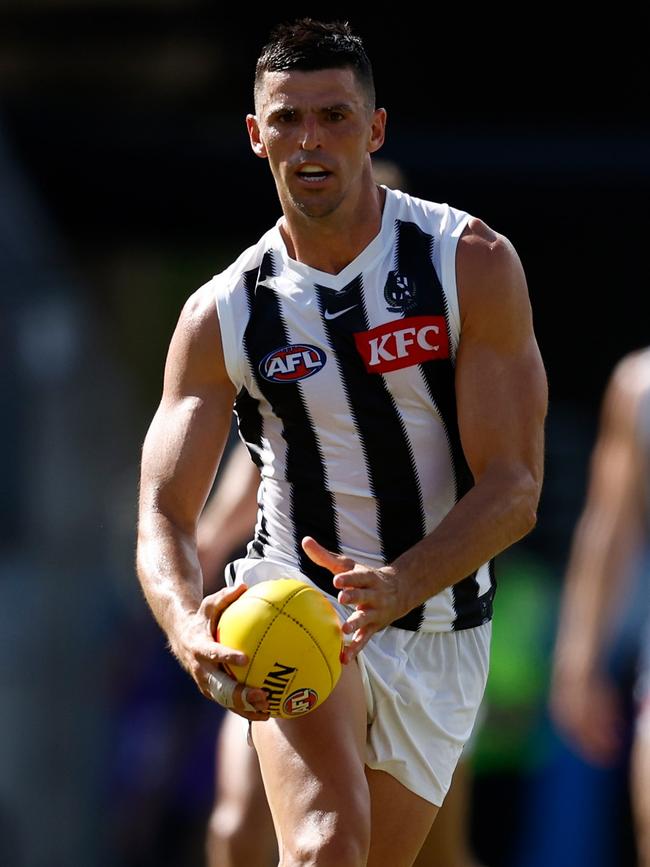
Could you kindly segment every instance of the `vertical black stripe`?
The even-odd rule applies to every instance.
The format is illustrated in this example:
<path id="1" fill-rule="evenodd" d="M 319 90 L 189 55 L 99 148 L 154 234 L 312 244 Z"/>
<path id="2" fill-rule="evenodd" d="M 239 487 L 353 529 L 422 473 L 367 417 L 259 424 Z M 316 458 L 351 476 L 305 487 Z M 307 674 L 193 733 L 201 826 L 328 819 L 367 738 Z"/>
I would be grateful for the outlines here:
<path id="1" fill-rule="evenodd" d="M 246 445 L 252 460 L 259 469 L 262 465 L 260 454 L 262 448 L 263 426 L 263 419 L 259 407 L 259 401 L 252 397 L 244 386 L 236 397 L 234 407 L 238 422 L 238 427 L 240 434 Z"/>
<path id="2" fill-rule="evenodd" d="M 342 382 L 365 461 L 372 493 L 376 500 L 378 529 L 382 556 L 385 563 L 391 562 L 424 537 L 425 531 L 425 517 L 414 457 L 410 447 L 408 433 L 383 376 L 368 375 L 363 360 L 356 347 L 354 333 L 369 330 L 361 277 L 360 275 L 337 294 L 323 286 L 317 286 L 320 309 L 329 344 L 334 352 Z M 415 630 L 421 623 L 424 609 L 420 606 L 392 625 Z M 347 311 L 332 319 L 332 313 Z"/>
<path id="3" fill-rule="evenodd" d="M 416 288 L 413 302 L 405 313 L 410 316 L 427 315 L 444 316 L 449 334 L 449 313 L 445 295 L 432 262 L 433 237 L 422 231 L 416 224 L 397 221 L 398 244 L 396 266 L 399 274 L 408 278 Z M 474 480 L 463 452 L 458 425 L 454 365 L 450 356 L 448 359 L 435 359 L 423 363 L 419 366 L 430 397 L 439 412 L 448 440 L 454 473 L 456 489 L 456 502 L 474 486 Z M 453 628 L 461 629 L 477 625 L 485 621 L 486 601 L 490 606 L 494 593 L 494 586 L 479 603 L 478 596 L 478 584 L 475 572 L 452 587 L 456 617 Z"/>
<path id="4" fill-rule="evenodd" d="M 280 303 L 275 291 L 263 282 L 275 272 L 272 257 L 267 251 L 260 269 L 245 273 L 245 288 L 248 296 L 250 316 L 244 335 L 244 346 L 257 386 L 282 424 L 282 435 L 287 444 L 286 461 L 286 477 L 291 489 L 290 517 L 293 525 L 295 554 L 302 572 L 328 593 L 335 595 L 330 572 L 312 562 L 301 549 L 301 539 L 309 534 L 330 550 L 336 552 L 340 550 L 333 497 L 328 488 L 327 473 L 314 428 L 304 402 L 299 382 L 271 382 L 261 375 L 258 364 L 270 352 L 288 346 L 291 342 L 282 314 Z"/>
<path id="5" fill-rule="evenodd" d="M 269 545 L 269 535 L 266 515 L 264 512 L 264 505 L 263 500 L 258 503 L 258 519 L 255 538 L 250 546 L 250 552 L 248 556 L 255 558 L 263 559 L 265 546 Z"/>
<path id="6" fill-rule="evenodd" d="M 490 582 L 493 589 L 496 590 L 496 583 L 497 585 L 496 577 L 496 569 L 495 560 L 494 558 L 489 561 L 488 567 L 489 567 Z"/>
<path id="7" fill-rule="evenodd" d="M 238 421 L 238 427 L 242 438 L 245 442 L 250 455 L 257 467 L 261 470 L 262 464 L 260 455 L 262 447 L 263 427 L 263 418 L 259 408 L 259 402 L 243 387 L 238 394 L 235 401 L 235 411 Z M 264 555 L 264 546 L 268 540 L 265 517 L 263 513 L 255 537 L 249 547 L 248 556 L 262 559 Z"/>

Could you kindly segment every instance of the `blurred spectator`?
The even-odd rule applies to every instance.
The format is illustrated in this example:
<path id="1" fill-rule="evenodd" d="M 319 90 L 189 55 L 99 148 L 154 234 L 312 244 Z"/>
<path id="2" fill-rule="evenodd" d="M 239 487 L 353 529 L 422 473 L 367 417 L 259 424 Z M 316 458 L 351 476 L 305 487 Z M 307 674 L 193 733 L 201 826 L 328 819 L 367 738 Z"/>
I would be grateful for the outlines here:
<path id="1" fill-rule="evenodd" d="M 607 766 L 619 761 L 626 747 L 625 694 L 621 692 L 620 673 L 637 661 L 635 696 L 638 713 L 632 736 L 631 787 L 640 865 L 650 867 L 650 616 L 650 349 L 627 355 L 614 370 L 604 396 L 598 437 L 593 453 L 586 504 L 575 533 L 562 602 L 551 699 L 556 723 L 589 763 Z M 612 647 L 618 651 L 618 683 L 612 674 Z"/>

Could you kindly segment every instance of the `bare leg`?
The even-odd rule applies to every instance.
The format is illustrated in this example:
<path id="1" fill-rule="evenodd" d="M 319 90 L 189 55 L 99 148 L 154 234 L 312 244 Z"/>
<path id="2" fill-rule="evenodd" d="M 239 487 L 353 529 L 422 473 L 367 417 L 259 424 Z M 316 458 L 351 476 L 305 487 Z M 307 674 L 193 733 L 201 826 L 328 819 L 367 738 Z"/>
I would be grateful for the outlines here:
<path id="1" fill-rule="evenodd" d="M 273 720 L 253 725 L 255 742 L 259 752 L 261 767 L 279 841 L 281 867 L 304 865 L 325 867 L 411 867 L 437 812 L 436 807 L 408 790 L 387 773 L 365 769 L 366 711 L 358 666 L 345 666 L 339 685 L 325 704 L 309 716 L 293 721 Z"/>
<path id="2" fill-rule="evenodd" d="M 461 759 L 454 774 L 451 785 L 443 804 L 415 863 L 415 867 L 480 867 L 472 854 L 469 839 L 469 808 L 471 797 L 471 789 L 468 769 L 466 763 Z"/>
<path id="3" fill-rule="evenodd" d="M 253 724 L 253 737 L 259 755 L 263 778 L 279 844 L 281 867 L 304 865 L 323 867 L 365 867 L 370 839 L 370 797 L 364 771 L 366 728 L 366 709 L 360 674 L 356 662 L 344 667 L 339 683 L 330 697 L 320 708 L 304 717 L 293 720 L 274 719 Z"/>
<path id="4" fill-rule="evenodd" d="M 208 827 L 207 848 L 207 862 L 210 867 L 268 867 L 277 862 L 277 850 L 273 825 L 264 790 L 256 752 L 247 742 L 247 721 L 229 712 L 222 723 L 217 744 L 218 757 L 217 766 L 218 770 L 215 803 Z"/>
<path id="5" fill-rule="evenodd" d="M 372 815 L 372 836 L 368 867 L 411 867 L 429 831 L 438 811 L 436 806 L 407 789 L 392 776 L 384 772 L 367 768 L 366 772 L 371 795 Z"/>

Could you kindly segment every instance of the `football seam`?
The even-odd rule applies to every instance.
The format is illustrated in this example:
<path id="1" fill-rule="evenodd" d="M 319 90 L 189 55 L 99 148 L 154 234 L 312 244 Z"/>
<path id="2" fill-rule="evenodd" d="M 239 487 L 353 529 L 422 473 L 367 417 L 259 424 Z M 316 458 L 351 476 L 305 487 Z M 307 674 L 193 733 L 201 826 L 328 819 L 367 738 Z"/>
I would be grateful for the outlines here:
<path id="1" fill-rule="evenodd" d="M 256 657 L 263 644 L 265 637 L 277 619 L 282 614 L 299 626 L 309 637 L 321 655 L 324 661 L 330 676 L 331 689 L 334 689 L 334 675 L 328 659 L 314 636 L 304 624 L 293 616 L 284 610 L 287 604 L 298 594 L 305 591 L 305 587 L 299 587 L 294 591 L 285 599 L 281 608 L 275 603 L 261 596 L 257 598 L 269 605 L 276 613 L 275 617 L 268 623 L 251 658 L 245 677 L 246 680 L 252 668 Z"/>
<path id="2" fill-rule="evenodd" d="M 333 690 L 334 684 L 334 677 L 329 662 L 320 645 L 317 641 L 314 636 L 305 625 L 290 614 L 284 611 L 280 612 L 301 628 L 310 638 L 313 643 L 320 653 L 324 661 L 330 676 L 331 687 Z"/>
<path id="3" fill-rule="evenodd" d="M 244 679 L 247 680 L 256 658 L 269 631 L 280 615 L 282 614 L 302 629 L 309 637 L 322 657 L 330 677 L 331 689 L 334 689 L 334 674 L 328 660 L 321 647 L 307 627 L 293 616 L 284 610 L 291 600 L 300 593 L 305 592 L 305 587 L 298 587 L 283 601 L 281 609 L 276 603 L 261 596 L 255 597 L 270 606 L 276 613 L 274 618 L 267 624 L 266 628 L 262 634 L 249 663 Z M 309 587 L 310 591 L 314 588 Z"/>
<path id="4" fill-rule="evenodd" d="M 275 617 L 270 621 L 261 636 L 256 649 L 252 655 L 244 679 L 247 680 L 254 663 L 256 657 L 261 647 L 268 632 L 276 621 L 279 615 L 284 612 L 278 605 L 262 596 L 256 596 L 256 598 L 270 606 L 276 613 Z M 298 587 L 286 598 L 283 604 L 285 605 L 304 589 L 303 587 Z"/>
<path id="5" fill-rule="evenodd" d="M 259 652 L 262 646 L 266 636 L 273 625 L 275 623 L 282 612 L 273 604 L 266 600 L 262 600 L 273 608 L 276 613 L 272 620 L 270 621 L 262 634 L 255 650 L 251 657 L 249 665 L 244 679 L 247 680 L 250 673 L 253 667 L 255 659 Z"/>

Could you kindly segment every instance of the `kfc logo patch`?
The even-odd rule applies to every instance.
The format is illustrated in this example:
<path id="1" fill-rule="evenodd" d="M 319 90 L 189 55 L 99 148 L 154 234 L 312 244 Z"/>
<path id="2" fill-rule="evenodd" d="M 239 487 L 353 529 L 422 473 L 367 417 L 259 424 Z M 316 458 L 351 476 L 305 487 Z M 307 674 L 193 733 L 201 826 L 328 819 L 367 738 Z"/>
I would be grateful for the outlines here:
<path id="1" fill-rule="evenodd" d="M 414 316 L 386 323 L 365 332 L 354 333 L 357 349 L 363 359 L 368 372 L 383 374 L 435 359 L 444 359 L 449 357 L 449 342 L 445 317 L 441 316 Z"/>

